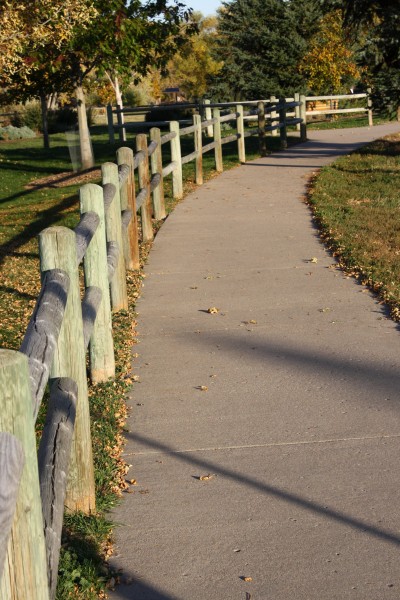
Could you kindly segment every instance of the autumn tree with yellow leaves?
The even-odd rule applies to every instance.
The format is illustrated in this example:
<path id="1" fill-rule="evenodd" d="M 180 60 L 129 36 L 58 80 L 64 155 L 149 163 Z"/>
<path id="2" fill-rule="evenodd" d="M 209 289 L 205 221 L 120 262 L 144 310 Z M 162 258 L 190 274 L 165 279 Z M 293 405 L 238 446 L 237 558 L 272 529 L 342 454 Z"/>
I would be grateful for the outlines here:
<path id="1" fill-rule="evenodd" d="M 348 91 L 361 75 L 360 70 L 356 64 L 354 51 L 349 36 L 343 26 L 343 15 L 341 10 L 336 10 L 327 14 L 321 19 L 319 29 L 310 41 L 310 49 L 304 56 L 300 64 L 300 70 L 306 78 L 309 88 L 316 94 L 334 94 Z"/>

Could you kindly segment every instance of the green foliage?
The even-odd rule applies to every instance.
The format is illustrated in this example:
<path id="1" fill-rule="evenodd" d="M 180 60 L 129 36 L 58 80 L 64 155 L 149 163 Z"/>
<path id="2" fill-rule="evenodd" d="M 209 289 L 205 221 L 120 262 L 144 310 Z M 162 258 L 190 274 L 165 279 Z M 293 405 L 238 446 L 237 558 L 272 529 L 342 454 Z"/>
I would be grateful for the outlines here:
<path id="1" fill-rule="evenodd" d="M 346 22 L 360 43 L 360 49 L 358 58 L 360 65 L 367 69 L 367 81 L 373 88 L 374 106 L 386 111 L 393 116 L 400 106 L 400 46 L 398 40 L 398 34 L 400 27 L 400 4 L 398 0 L 389 2 L 385 0 L 341 0 L 345 11 Z"/>
<path id="2" fill-rule="evenodd" d="M 291 94 L 304 88 L 304 78 L 298 71 L 297 66 L 306 49 L 306 41 L 304 35 L 305 22 L 299 23 L 299 30 L 295 12 L 290 3 L 283 0 L 232 0 L 232 2 L 224 2 L 219 16 L 217 46 L 215 54 L 217 59 L 223 61 L 224 65 L 217 77 L 212 80 L 212 89 L 213 97 L 219 99 L 251 99 L 266 98 L 273 94 L 278 96 Z"/>
<path id="3" fill-rule="evenodd" d="M 9 125 L 5 127 L 0 127 L 0 139 L 5 140 L 14 140 L 19 139 L 32 138 L 36 137 L 36 133 L 29 128 L 25 126 L 21 127 L 16 127 L 12 125 Z"/>

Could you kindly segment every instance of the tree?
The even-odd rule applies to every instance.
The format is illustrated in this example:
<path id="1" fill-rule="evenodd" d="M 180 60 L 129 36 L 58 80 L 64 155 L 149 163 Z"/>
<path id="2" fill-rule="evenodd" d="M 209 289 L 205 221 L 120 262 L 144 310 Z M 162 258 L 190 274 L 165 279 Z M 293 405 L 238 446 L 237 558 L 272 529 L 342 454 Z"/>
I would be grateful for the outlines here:
<path id="1" fill-rule="evenodd" d="M 212 53 L 216 43 L 216 32 L 217 18 L 213 16 L 205 17 L 200 13 L 193 13 L 191 21 L 197 27 L 197 33 L 187 37 L 187 39 L 178 52 L 167 64 L 168 75 L 164 82 L 167 85 L 179 86 L 184 93 L 187 99 L 192 99 L 198 97 L 202 97 L 207 91 L 209 77 L 217 75 L 223 66 L 223 62 L 214 60 Z"/>
<path id="2" fill-rule="evenodd" d="M 303 76 L 298 72 L 297 66 L 306 48 L 305 40 L 298 31 L 294 13 L 291 9 L 291 3 L 284 0 L 233 0 L 229 2 L 223 2 L 219 15 L 217 44 L 215 58 L 224 62 L 224 66 L 213 82 L 213 94 L 220 99 L 249 99 L 266 98 L 272 94 L 285 95 L 299 91 L 304 82 Z"/>
<path id="3" fill-rule="evenodd" d="M 300 70 L 307 78 L 308 85 L 315 94 L 336 94 L 348 90 L 360 76 L 360 72 L 355 62 L 355 56 L 349 36 L 343 26 L 343 16 L 341 10 L 334 10 L 323 17 L 319 23 L 319 28 L 310 41 L 309 49 L 300 63 Z"/>
<path id="4" fill-rule="evenodd" d="M 400 46 L 398 42 L 398 34 L 400 26 L 400 0 L 334 0 L 343 7 L 345 16 L 345 24 L 352 30 L 354 37 L 361 41 L 361 47 L 358 57 L 358 63 L 368 70 L 369 79 L 373 86 L 375 105 L 379 105 L 392 113 L 397 111 L 398 119 L 400 115 Z M 325 4 L 333 1 L 331 0 L 324 0 Z"/>
<path id="5" fill-rule="evenodd" d="M 153 64 L 163 66 L 181 41 L 180 26 L 182 19 L 187 19 L 190 13 L 180 1 L 170 5 L 167 0 L 151 0 L 144 5 L 138 0 L 93 0 L 95 12 L 84 27 L 74 25 L 72 36 L 65 36 L 63 44 L 57 43 L 50 37 L 45 39 L 33 49 L 30 44 L 23 44 L 19 53 L 21 57 L 20 63 L 30 63 L 35 67 L 27 70 L 26 83 L 22 84 L 20 72 L 16 72 L 11 81 L 15 90 L 26 96 L 45 96 L 56 91 L 75 91 L 77 105 L 82 164 L 83 169 L 91 167 L 94 162 L 87 123 L 83 82 L 90 73 L 97 71 L 100 76 L 106 72 L 111 73 L 114 78 L 119 75 L 144 74 Z M 27 0 L 18 0 L 23 4 L 27 7 Z M 46 3 L 51 0 L 38 0 Z"/>
<path id="6" fill-rule="evenodd" d="M 22 79 L 26 78 L 40 65 L 34 57 L 42 48 L 51 43 L 53 47 L 59 50 L 71 39 L 77 26 L 84 30 L 97 13 L 90 1 L 72 0 L 37 0 L 33 3 L 22 0 L 0 0 L 0 85 L 4 86 L 13 82 L 13 77 L 17 74 Z M 25 49 L 28 43 L 30 51 L 28 56 Z"/>

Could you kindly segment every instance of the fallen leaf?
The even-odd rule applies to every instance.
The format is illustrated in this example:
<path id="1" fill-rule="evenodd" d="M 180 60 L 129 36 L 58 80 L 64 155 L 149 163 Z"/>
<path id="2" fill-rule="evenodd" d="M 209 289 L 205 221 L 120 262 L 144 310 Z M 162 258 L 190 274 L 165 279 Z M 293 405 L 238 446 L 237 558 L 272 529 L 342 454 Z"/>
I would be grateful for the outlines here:
<path id="1" fill-rule="evenodd" d="M 213 478 L 215 476 L 212 474 L 208 474 L 206 475 L 200 476 L 200 481 L 207 481 Z"/>
<path id="2" fill-rule="evenodd" d="M 257 324 L 257 321 L 252 319 L 252 320 L 249 321 L 250 324 Z"/>
<path id="3" fill-rule="evenodd" d="M 327 307 L 325 308 L 319 309 L 319 312 L 323 313 L 328 312 L 331 310 L 329 307 Z"/>
<path id="4" fill-rule="evenodd" d="M 252 577 L 250 577 L 242 576 L 241 579 L 246 582 L 250 582 L 252 581 Z"/>
<path id="5" fill-rule="evenodd" d="M 207 312 L 211 314 L 215 314 L 219 312 L 219 308 L 215 307 L 212 307 L 208 308 Z"/>
<path id="6" fill-rule="evenodd" d="M 128 483 L 132 485 L 137 485 L 137 480 L 135 479 L 131 479 L 127 481 L 129 482 Z"/>
<path id="7" fill-rule="evenodd" d="M 202 391 L 208 391 L 208 387 L 203 385 L 199 386 L 198 386 L 197 390 L 198 389 Z"/>
<path id="8" fill-rule="evenodd" d="M 318 263 L 318 259 L 319 258 L 313 257 L 308 261 L 311 263 Z"/>

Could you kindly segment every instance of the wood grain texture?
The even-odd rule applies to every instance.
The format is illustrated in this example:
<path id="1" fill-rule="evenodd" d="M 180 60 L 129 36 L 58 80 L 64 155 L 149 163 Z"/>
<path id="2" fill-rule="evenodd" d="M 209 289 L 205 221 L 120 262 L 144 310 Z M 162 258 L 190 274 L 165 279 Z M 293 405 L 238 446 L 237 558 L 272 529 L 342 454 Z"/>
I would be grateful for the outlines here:
<path id="1" fill-rule="evenodd" d="M 139 187 L 141 191 L 145 196 L 144 200 L 140 207 L 141 214 L 142 236 L 143 241 L 149 241 L 153 240 L 154 236 L 152 224 L 152 210 L 150 190 L 149 165 L 149 162 L 147 150 L 147 136 L 144 134 L 138 134 L 136 138 L 136 148 L 138 152 L 143 152 L 145 157 L 138 166 L 138 177 Z M 139 201 L 137 201 L 137 206 L 139 206 Z"/>
<path id="2" fill-rule="evenodd" d="M 181 149 L 179 127 L 179 123 L 176 121 L 171 121 L 170 124 L 170 132 L 177 134 L 171 140 L 170 144 L 171 150 L 171 161 L 176 163 L 176 167 L 172 173 L 172 179 L 173 197 L 176 199 L 181 199 L 183 195 L 182 164 L 181 163 Z"/>
<path id="3" fill-rule="evenodd" d="M 0 402 L 0 430 L 11 434 L 16 437 L 22 446 L 25 459 L 25 464 L 23 468 L 12 528 L 7 550 L 7 555 L 0 584 L 0 598 L 7 600 L 48 600 L 48 592 L 45 547 L 37 461 L 36 442 L 32 412 L 32 401 L 29 378 L 28 359 L 23 353 L 0 349 L 0 387 L 1 391 Z"/>
<path id="4" fill-rule="evenodd" d="M 12 434 L 5 432 L 0 432 L 0 480 L 1 484 L 0 489 L 0 580 L 2 575 L 7 551 L 8 540 L 10 535 L 15 512 L 20 481 L 24 464 L 24 453 L 21 443 Z"/>
<path id="5" fill-rule="evenodd" d="M 136 200 L 134 166 L 134 158 L 133 149 L 126 147 L 122 147 L 117 150 L 117 161 L 118 165 L 126 164 L 129 169 L 128 176 L 120 191 L 121 197 L 121 209 L 122 213 L 130 211 L 132 216 L 130 221 L 126 228 L 123 229 L 122 233 L 125 264 L 127 270 L 136 270 L 140 268 L 139 251 L 139 237 Z"/>
<path id="6" fill-rule="evenodd" d="M 221 125 L 220 108 L 213 108 L 213 116 L 215 120 L 214 126 L 215 158 L 215 167 L 217 172 L 223 172 L 222 144 L 221 137 Z"/>
<path id="7" fill-rule="evenodd" d="M 71 230 L 64 227 L 51 227 L 41 232 L 39 236 L 39 242 L 41 270 L 45 271 L 54 268 L 60 268 L 68 273 L 70 280 L 70 288 L 64 316 L 50 374 L 51 378 L 68 377 L 77 382 L 79 399 L 77 410 L 73 448 L 71 456 L 66 504 L 69 510 L 73 511 L 78 510 L 88 513 L 95 509 L 95 496 L 89 409 L 84 341 L 78 267 L 76 254 L 75 233 Z"/>
<path id="8" fill-rule="evenodd" d="M 154 127 L 150 129 L 150 139 L 157 145 L 155 151 L 151 155 L 151 171 L 152 175 L 151 186 L 153 186 L 153 180 L 157 174 L 159 177 L 159 182 L 156 187 L 152 187 L 153 195 L 153 200 L 154 216 L 156 220 L 163 220 L 166 216 L 164 192 L 162 156 L 161 135 L 160 129 Z"/>
<path id="9" fill-rule="evenodd" d="M 119 184 L 118 173 L 118 166 L 110 162 L 102 164 L 102 181 L 103 185 L 112 184 L 115 188 L 115 193 L 112 203 L 105 209 L 105 225 L 107 242 L 116 242 L 121 251 L 123 247 L 121 217 L 121 208 Z M 126 310 L 128 307 L 128 302 L 126 282 L 126 273 L 124 256 L 122 250 L 118 257 L 118 262 L 112 279 L 110 283 L 111 297 L 111 306 L 113 311 Z"/>
<path id="10" fill-rule="evenodd" d="M 64 505 L 76 412 L 78 389 L 77 384 L 69 378 L 60 378 L 52 381 L 50 389 L 50 396 L 46 420 L 38 452 L 38 457 L 40 488 L 46 547 L 46 559 L 48 579 L 49 595 L 51 599 L 55 598 L 64 511 Z"/>
<path id="11" fill-rule="evenodd" d="M 96 316 L 90 336 L 89 353 L 89 372 L 92 382 L 106 381 L 111 377 L 115 377 L 115 366 L 109 281 L 109 267 L 105 225 L 105 214 L 102 187 L 92 184 L 87 184 L 80 189 L 80 209 L 82 213 L 94 211 L 99 219 L 99 226 L 85 255 L 84 262 L 84 269 L 85 285 L 87 290 L 91 290 L 87 303 L 83 301 L 82 308 L 84 327 L 84 342 L 86 348 L 87 339 L 89 332 L 87 328 L 91 312 L 97 307 Z M 93 296 L 94 290 L 99 290 L 100 302 Z M 114 270 L 118 262 L 118 257 L 116 252 Z M 117 248 L 115 241 L 112 246 Z"/>
<path id="12" fill-rule="evenodd" d="M 97 214 L 93 212 L 88 212 L 81 216 L 80 222 L 78 224 L 75 228 L 77 258 L 78 264 L 80 264 L 91 241 L 95 233 L 99 223 L 99 219 Z"/>
<path id="13" fill-rule="evenodd" d="M 34 310 L 21 345 L 20 351 L 28 357 L 33 405 L 33 416 L 35 422 L 49 376 L 52 363 L 62 323 L 67 300 L 70 280 L 67 272 L 57 269 L 53 269 L 44 273 L 42 287 Z"/>

